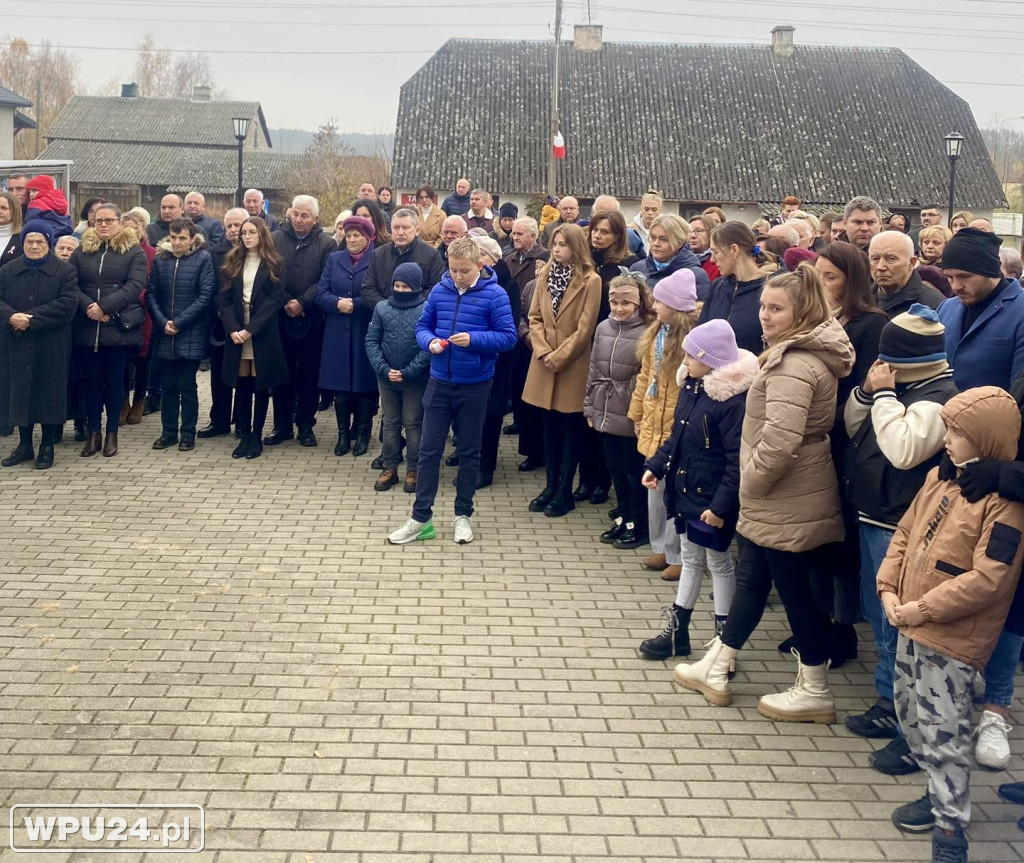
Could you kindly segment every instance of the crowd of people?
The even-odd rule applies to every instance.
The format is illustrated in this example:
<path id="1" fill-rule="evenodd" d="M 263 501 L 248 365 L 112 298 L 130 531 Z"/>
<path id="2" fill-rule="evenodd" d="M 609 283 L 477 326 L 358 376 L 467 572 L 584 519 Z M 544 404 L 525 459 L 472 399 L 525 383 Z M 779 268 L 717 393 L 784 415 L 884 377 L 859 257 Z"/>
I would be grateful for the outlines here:
<path id="1" fill-rule="evenodd" d="M 652 661 L 686 656 L 705 569 L 712 575 L 715 636 L 701 660 L 676 666 L 673 679 L 718 707 L 731 704 L 730 678 L 775 586 L 793 633 L 779 648 L 796 657 L 796 683 L 759 699 L 758 711 L 778 721 L 832 723 L 837 719 L 828 670 L 857 657 L 856 621 L 869 621 L 877 651 L 875 705 L 844 720 L 852 733 L 889 742 L 870 756 L 871 767 L 889 775 L 927 772 L 928 793 L 893 813 L 905 832 L 933 832 L 933 860 L 966 861 L 970 765 L 1003 770 L 1010 762 L 1008 719 L 1024 637 L 1024 543 L 1024 304 L 1020 256 L 1004 248 L 987 221 L 959 212 L 945 229 L 937 206 L 922 209 L 920 230 L 863 195 L 818 218 L 787 197 L 778 215 L 746 225 L 714 206 L 688 219 L 668 212 L 652 190 L 628 223 L 614 197 L 598 196 L 586 220 L 572 195 L 548 201 L 539 221 L 462 179 L 440 206 L 432 186 L 417 188 L 413 206 L 396 206 L 391 189 L 362 184 L 357 201 L 325 231 L 316 198 L 299 194 L 278 223 L 256 189 L 219 221 L 206 214 L 202 194 L 165 195 L 157 218 L 95 199 L 85 203 L 77 227 L 52 180 L 12 176 L 0 200 L 0 431 L 20 438 L 1 466 L 49 469 L 69 418 L 84 458 L 118 455 L 118 428 L 159 410 L 162 429 L 152 448 L 191 451 L 199 438 L 233 437 L 232 459 L 254 459 L 289 441 L 316 448 L 319 413 L 334 409 L 337 457 L 367 455 L 380 412 L 376 492 L 401 487 L 414 497 L 410 517 L 386 538 L 397 545 L 436 537 L 432 514 L 443 460 L 456 467 L 453 540 L 471 543 L 475 492 L 494 483 L 501 435 L 517 435 L 522 472 L 544 469 L 543 485 L 524 507 L 553 519 L 616 498 L 600 541 L 620 551 L 651 545 L 642 565 L 676 586 L 664 629 L 638 646 Z M 210 364 L 210 422 L 199 429 L 198 372 Z M 1024 788 L 1009 783 L 1000 793 L 1022 803 Z M 977 730 L 971 724 L 973 702 L 982 705 Z"/>

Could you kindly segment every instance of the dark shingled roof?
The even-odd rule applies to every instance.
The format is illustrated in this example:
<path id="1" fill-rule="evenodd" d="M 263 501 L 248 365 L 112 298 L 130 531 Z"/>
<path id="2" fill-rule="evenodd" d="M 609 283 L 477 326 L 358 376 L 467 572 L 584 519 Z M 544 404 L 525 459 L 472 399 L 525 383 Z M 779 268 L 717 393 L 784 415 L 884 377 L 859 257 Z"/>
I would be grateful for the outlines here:
<path id="1" fill-rule="evenodd" d="M 108 141 L 160 144 L 174 143 L 188 145 L 237 148 L 237 142 L 233 134 L 232 117 L 247 117 L 256 122 L 256 134 L 262 134 L 261 146 L 270 147 L 271 141 L 260 103 L 253 101 L 196 101 L 184 99 L 75 96 L 65 106 L 46 134 L 50 142 L 61 140 Z"/>
<path id="2" fill-rule="evenodd" d="M 208 194 L 234 194 L 237 175 L 237 149 L 212 149 L 144 144 L 71 141 L 58 141 L 50 144 L 40 158 L 73 160 L 72 177 L 75 183 L 167 186 L 172 191 L 198 190 Z M 285 175 L 299 157 L 262 150 L 246 150 L 243 160 L 244 186 L 270 190 L 285 188 Z"/>
<path id="3" fill-rule="evenodd" d="M 0 86 L 0 106 L 17 108 L 22 107 L 32 107 L 33 103 L 24 97 L 5 87 Z"/>
<path id="4" fill-rule="evenodd" d="M 948 196 L 949 167 L 942 138 L 954 130 L 966 137 L 957 172 L 957 206 L 987 209 L 1003 205 L 1004 195 L 968 104 L 899 50 L 796 45 L 792 58 L 775 57 L 769 45 L 605 44 L 600 52 L 577 51 L 570 42 L 561 48 L 561 127 L 569 154 L 558 166 L 558 190 L 588 197 L 603 193 L 634 199 L 653 186 L 668 199 L 716 202 L 777 202 L 792 193 L 808 203 L 840 205 L 856 194 L 870 195 L 886 206 L 945 202 Z M 459 176 L 501 194 L 528 194 L 544 190 L 550 142 L 549 112 L 553 43 L 450 39 L 401 89 L 392 184 L 407 189 L 428 181 L 439 188 L 453 188 Z"/>

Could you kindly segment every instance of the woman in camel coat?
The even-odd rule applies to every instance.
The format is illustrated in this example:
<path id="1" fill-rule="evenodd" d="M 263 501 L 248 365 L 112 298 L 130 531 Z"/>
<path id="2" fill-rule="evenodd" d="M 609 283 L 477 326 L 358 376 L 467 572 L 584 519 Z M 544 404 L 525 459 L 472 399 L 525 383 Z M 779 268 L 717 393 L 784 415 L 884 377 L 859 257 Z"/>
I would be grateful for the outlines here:
<path id="1" fill-rule="evenodd" d="M 586 428 L 583 409 L 593 336 L 597 325 L 601 298 L 601 281 L 592 264 L 585 232 L 574 224 L 556 228 L 551 241 L 552 259 L 541 269 L 530 307 L 529 322 L 533 353 L 522 401 L 542 409 L 546 474 L 546 487 L 530 504 L 529 509 L 555 518 L 573 510 L 572 484 L 580 456 L 580 443 Z"/>

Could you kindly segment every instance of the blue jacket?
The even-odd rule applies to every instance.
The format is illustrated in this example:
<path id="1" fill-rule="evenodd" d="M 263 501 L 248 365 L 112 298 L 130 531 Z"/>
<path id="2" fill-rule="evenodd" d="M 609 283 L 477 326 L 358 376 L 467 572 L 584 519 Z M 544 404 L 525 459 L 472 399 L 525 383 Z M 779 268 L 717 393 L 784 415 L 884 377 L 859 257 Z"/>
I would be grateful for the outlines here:
<path id="1" fill-rule="evenodd" d="M 493 378 L 497 354 L 513 349 L 517 341 L 517 333 L 507 292 L 500 287 L 492 269 L 484 267 L 476 284 L 461 295 L 446 271 L 439 283 L 431 290 L 416 329 L 417 342 L 424 351 L 429 351 L 429 345 L 435 338 L 446 339 L 456 332 L 470 333 L 470 345 L 464 348 L 451 344 L 440 354 L 431 354 L 430 374 L 433 379 L 458 384 L 480 383 Z"/>
<path id="2" fill-rule="evenodd" d="M 396 369 L 402 373 L 403 382 L 417 381 L 426 375 L 430 362 L 430 355 L 419 347 L 416 337 L 416 327 L 423 310 L 423 302 L 416 306 L 400 308 L 386 300 L 376 304 L 366 338 L 366 353 L 377 375 L 380 388 L 402 389 L 402 384 L 393 383 L 387 378 L 389 370 Z"/>
<path id="3" fill-rule="evenodd" d="M 960 391 L 979 386 L 990 385 L 1009 390 L 1012 382 L 1024 369 L 1024 291 L 1017 280 L 1003 279 L 996 291 L 996 297 L 967 333 L 963 333 L 964 306 L 957 297 L 945 300 L 936 311 L 945 328 L 945 342 L 948 362 L 954 369 L 953 379 Z"/>
<path id="4" fill-rule="evenodd" d="M 364 302 L 360 289 L 374 250 L 368 249 L 356 264 L 347 251 L 335 251 L 328 257 L 314 295 L 315 306 L 324 314 L 326 320 L 324 332 L 319 379 L 319 388 L 339 392 L 368 392 L 377 390 L 377 379 L 366 353 L 365 340 L 373 309 Z M 339 298 L 350 298 L 354 304 L 351 315 L 339 312 L 337 307 Z"/>
<path id="5" fill-rule="evenodd" d="M 205 250 L 203 238 L 197 234 L 188 254 L 177 258 L 170 250 L 169 241 L 160 244 L 151 268 L 145 302 L 153 322 L 153 356 L 159 359 L 201 360 L 208 356 L 210 327 L 213 319 L 218 284 L 210 254 Z M 171 337 L 164 332 L 167 321 L 173 321 L 181 332 Z"/>
<path id="6" fill-rule="evenodd" d="M 213 217 L 204 214 L 192 220 L 194 225 L 206 236 L 208 246 L 212 246 L 225 241 L 225 231 L 221 222 Z"/>
<path id="7" fill-rule="evenodd" d="M 707 274 L 701 266 L 699 259 L 685 243 L 676 256 L 660 269 L 656 267 L 650 254 L 645 258 L 630 266 L 630 271 L 639 272 L 646 276 L 648 287 L 652 290 L 658 282 L 677 270 L 686 267 L 694 273 L 699 301 L 706 302 L 710 294 L 710 280 Z"/>

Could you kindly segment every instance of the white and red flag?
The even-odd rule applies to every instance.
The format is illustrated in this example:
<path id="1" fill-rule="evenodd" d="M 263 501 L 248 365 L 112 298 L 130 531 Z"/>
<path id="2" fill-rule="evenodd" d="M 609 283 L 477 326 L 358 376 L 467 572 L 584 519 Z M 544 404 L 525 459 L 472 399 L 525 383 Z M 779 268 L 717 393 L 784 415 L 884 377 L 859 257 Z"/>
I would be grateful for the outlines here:
<path id="1" fill-rule="evenodd" d="M 564 159 L 566 155 L 566 148 L 564 138 L 560 131 L 557 131 L 553 139 L 552 147 L 553 149 L 553 154 L 556 159 Z"/>

